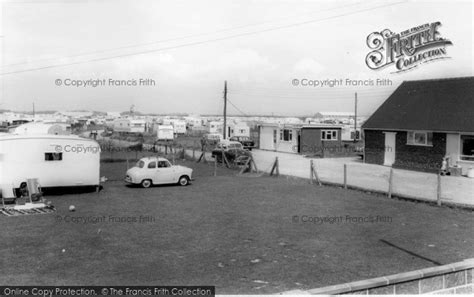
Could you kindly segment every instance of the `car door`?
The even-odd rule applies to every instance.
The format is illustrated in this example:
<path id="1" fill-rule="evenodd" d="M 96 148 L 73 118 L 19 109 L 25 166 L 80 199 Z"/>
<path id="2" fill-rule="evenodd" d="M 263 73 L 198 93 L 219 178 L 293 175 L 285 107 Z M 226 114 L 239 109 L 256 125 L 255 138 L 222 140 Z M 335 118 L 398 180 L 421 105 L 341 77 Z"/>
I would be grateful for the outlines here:
<path id="1" fill-rule="evenodd" d="M 145 178 L 147 179 L 151 179 L 153 184 L 157 184 L 157 162 L 155 161 L 150 161 L 146 166 L 146 168 L 144 168 L 146 171 Z"/>
<path id="2" fill-rule="evenodd" d="M 158 166 L 156 169 L 156 175 L 155 173 L 156 179 L 156 183 L 159 184 L 165 184 L 177 182 L 176 178 L 175 177 L 175 173 L 172 165 L 166 160 L 162 160 L 158 161 Z"/>

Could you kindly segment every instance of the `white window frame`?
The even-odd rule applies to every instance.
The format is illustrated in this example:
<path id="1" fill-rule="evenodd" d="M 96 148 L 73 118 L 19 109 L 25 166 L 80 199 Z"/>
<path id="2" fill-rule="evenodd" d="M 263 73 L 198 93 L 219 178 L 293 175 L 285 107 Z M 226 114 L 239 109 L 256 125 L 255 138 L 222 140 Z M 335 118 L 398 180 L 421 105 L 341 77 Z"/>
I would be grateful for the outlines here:
<path id="1" fill-rule="evenodd" d="M 338 130 L 332 129 L 328 130 L 321 130 L 321 140 L 324 141 L 338 141 L 339 136 L 338 135 Z M 327 136 L 328 134 L 331 135 L 331 139 L 328 139 Z"/>
<path id="2" fill-rule="evenodd" d="M 287 142 L 292 142 L 293 138 L 293 129 L 280 129 L 280 141 Z M 288 139 L 286 140 L 284 139 L 285 131 L 288 131 Z"/>
<path id="3" fill-rule="evenodd" d="M 412 130 L 411 131 L 407 131 L 407 145 L 416 146 L 426 146 L 433 147 L 432 140 L 430 144 L 428 135 L 431 134 L 431 141 L 433 138 L 433 132 L 428 131 Z M 425 143 L 415 143 L 415 138 L 416 140 L 415 134 L 424 134 L 425 136 Z"/>

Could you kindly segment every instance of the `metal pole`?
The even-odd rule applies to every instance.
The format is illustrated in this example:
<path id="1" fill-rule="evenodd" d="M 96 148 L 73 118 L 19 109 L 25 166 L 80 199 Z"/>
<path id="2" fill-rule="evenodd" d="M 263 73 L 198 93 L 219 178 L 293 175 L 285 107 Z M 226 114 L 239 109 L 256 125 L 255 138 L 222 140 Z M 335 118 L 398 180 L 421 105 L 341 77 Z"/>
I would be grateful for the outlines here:
<path id="1" fill-rule="evenodd" d="M 226 129 L 227 129 L 226 125 L 227 101 L 227 81 L 225 81 L 224 92 L 224 109 L 223 114 L 224 118 L 223 129 L 223 139 L 226 139 Z"/>
<path id="2" fill-rule="evenodd" d="M 357 92 L 355 92 L 355 106 L 354 123 L 354 143 L 357 142 Z"/>
<path id="3" fill-rule="evenodd" d="M 217 174 L 217 158 L 214 158 L 214 176 L 218 175 Z"/>
<path id="4" fill-rule="evenodd" d="M 440 206 L 441 206 L 441 176 L 438 172 L 437 179 L 437 205 Z"/>
<path id="5" fill-rule="evenodd" d="M 344 164 L 344 189 L 347 189 L 347 164 Z"/>

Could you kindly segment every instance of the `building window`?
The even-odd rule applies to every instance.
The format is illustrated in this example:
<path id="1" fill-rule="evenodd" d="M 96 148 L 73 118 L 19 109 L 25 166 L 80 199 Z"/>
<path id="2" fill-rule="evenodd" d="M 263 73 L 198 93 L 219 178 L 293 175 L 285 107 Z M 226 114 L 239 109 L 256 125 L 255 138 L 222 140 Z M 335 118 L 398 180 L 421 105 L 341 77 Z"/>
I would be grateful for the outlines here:
<path id="1" fill-rule="evenodd" d="M 45 153 L 45 161 L 61 161 L 62 159 L 62 153 Z"/>
<path id="2" fill-rule="evenodd" d="M 460 159 L 463 160 L 470 161 L 474 161 L 474 135 L 461 135 L 461 145 L 460 150 L 461 148 L 461 154 Z"/>
<path id="3" fill-rule="evenodd" d="M 283 129 L 281 130 L 280 131 L 280 140 L 283 141 L 292 141 L 292 130 L 290 129 Z"/>
<path id="4" fill-rule="evenodd" d="M 432 146 L 432 142 L 433 134 L 432 132 L 414 131 L 409 131 L 407 134 L 407 144 L 409 145 L 428 146 Z"/>
<path id="5" fill-rule="evenodd" d="M 321 139 L 324 140 L 329 140 L 331 141 L 338 140 L 338 131 L 336 130 L 322 130 L 321 133 Z"/>

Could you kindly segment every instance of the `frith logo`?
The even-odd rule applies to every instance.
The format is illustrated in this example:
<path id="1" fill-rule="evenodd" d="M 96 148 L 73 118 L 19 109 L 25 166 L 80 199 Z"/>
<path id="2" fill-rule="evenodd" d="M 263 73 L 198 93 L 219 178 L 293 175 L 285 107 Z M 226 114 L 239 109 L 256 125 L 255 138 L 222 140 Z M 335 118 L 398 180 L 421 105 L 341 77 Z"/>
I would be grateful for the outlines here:
<path id="1" fill-rule="evenodd" d="M 377 70 L 393 64 L 397 70 L 394 73 L 410 70 L 424 63 L 436 60 L 449 58 L 447 54 L 446 46 L 453 45 L 451 41 L 447 39 L 441 38 L 438 28 L 441 26 L 441 22 L 435 22 L 430 24 L 429 23 L 409 29 L 397 34 L 387 29 L 380 32 L 374 32 L 367 36 L 367 44 L 369 48 L 373 50 L 366 56 L 366 64 L 370 69 Z"/>

